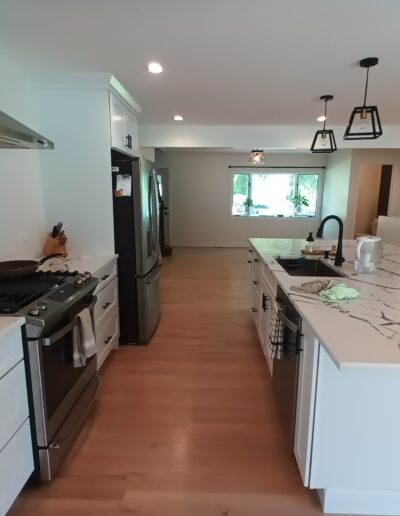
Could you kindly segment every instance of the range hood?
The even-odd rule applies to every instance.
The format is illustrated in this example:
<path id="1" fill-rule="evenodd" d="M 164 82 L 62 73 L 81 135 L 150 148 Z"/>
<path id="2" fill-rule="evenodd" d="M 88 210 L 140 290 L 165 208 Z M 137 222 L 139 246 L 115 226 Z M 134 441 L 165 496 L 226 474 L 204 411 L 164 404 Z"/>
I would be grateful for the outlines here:
<path id="1" fill-rule="evenodd" d="M 6 114 L 0 110 L 0 148 L 40 149 L 54 149 L 54 143 Z"/>

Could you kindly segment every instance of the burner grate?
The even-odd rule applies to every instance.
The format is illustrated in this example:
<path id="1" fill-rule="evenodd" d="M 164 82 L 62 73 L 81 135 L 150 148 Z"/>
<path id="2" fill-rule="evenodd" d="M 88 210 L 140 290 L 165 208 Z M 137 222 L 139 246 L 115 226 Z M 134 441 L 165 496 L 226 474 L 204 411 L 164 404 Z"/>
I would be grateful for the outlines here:
<path id="1" fill-rule="evenodd" d="M 0 282 L 0 314 L 12 314 L 23 307 L 31 303 L 51 289 L 54 285 L 60 285 L 65 279 L 66 274 L 42 273 L 40 271 L 26 278 L 12 279 Z"/>

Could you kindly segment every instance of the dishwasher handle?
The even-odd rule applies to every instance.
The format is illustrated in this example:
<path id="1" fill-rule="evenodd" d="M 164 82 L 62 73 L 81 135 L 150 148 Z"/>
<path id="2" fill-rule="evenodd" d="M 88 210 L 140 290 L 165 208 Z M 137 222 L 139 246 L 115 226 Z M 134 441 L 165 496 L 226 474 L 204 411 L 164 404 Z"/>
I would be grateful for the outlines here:
<path id="1" fill-rule="evenodd" d="M 287 318 L 284 314 L 280 308 L 277 313 L 279 319 L 283 325 L 287 327 L 290 331 L 296 334 L 297 334 L 301 331 L 300 330 L 299 326 L 294 323 Z"/>

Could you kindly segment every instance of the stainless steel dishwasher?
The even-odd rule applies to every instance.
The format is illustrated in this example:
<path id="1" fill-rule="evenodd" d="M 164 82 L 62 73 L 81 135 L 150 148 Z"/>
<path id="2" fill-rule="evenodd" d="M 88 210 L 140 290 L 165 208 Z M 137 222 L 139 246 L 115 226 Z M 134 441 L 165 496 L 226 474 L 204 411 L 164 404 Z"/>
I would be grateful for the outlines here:
<path id="1" fill-rule="evenodd" d="M 278 307 L 276 320 L 280 326 L 279 333 L 280 337 L 279 342 L 275 343 L 276 352 L 274 353 L 273 368 L 273 391 L 285 429 L 287 439 L 290 445 L 293 450 L 296 410 L 297 392 L 299 360 L 301 349 L 301 326 L 302 322 L 301 317 L 283 290 L 278 285 L 276 301 Z"/>

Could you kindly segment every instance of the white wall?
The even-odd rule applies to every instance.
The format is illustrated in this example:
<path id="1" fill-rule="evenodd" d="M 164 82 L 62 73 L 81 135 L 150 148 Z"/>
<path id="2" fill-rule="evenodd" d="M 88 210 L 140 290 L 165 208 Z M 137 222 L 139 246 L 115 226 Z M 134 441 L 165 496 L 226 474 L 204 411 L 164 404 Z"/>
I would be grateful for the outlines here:
<path id="1" fill-rule="evenodd" d="M 44 204 L 46 220 L 49 227 L 62 220 L 68 238 L 67 249 L 70 254 L 76 256 L 113 253 L 114 249 L 112 199 L 110 124 L 108 104 L 108 92 L 104 90 L 81 90 L 45 89 L 36 91 L 37 100 L 43 111 L 43 125 L 46 135 L 55 142 L 55 151 L 42 155 Z"/>
<path id="2" fill-rule="evenodd" d="M 371 233 L 371 223 L 377 216 L 378 201 L 382 167 L 379 165 L 361 165 L 357 189 L 357 201 L 354 234 Z"/>
<path id="3" fill-rule="evenodd" d="M 308 152 L 316 130 L 322 128 L 317 122 L 304 126 L 295 125 L 279 126 L 267 126 L 259 125 L 255 126 L 237 125 L 232 126 L 212 125 L 190 125 L 185 122 L 177 124 L 153 125 L 139 125 L 139 140 L 142 146 L 160 148 L 242 148 L 285 149 L 296 148 Z M 384 126 L 384 135 L 376 140 L 340 140 L 341 149 L 379 149 L 383 147 L 396 149 L 400 148 L 400 126 Z M 344 134 L 345 126 L 330 126 L 330 129 L 334 130 L 337 139 Z"/>
<path id="4" fill-rule="evenodd" d="M 340 150 L 328 156 L 325 174 L 323 200 L 321 218 L 331 215 L 338 215 L 343 221 L 345 238 L 352 238 L 352 236 L 348 236 L 346 230 L 347 211 L 349 187 L 351 167 L 351 151 L 347 150 Z M 330 239 L 336 238 L 338 234 L 338 226 L 336 221 L 328 221 L 324 228 L 323 237 Z"/>
<path id="5" fill-rule="evenodd" d="M 363 166 L 373 166 L 392 165 L 392 175 L 388 211 L 388 216 L 400 216 L 400 151 L 393 149 L 367 149 L 365 150 L 353 150 L 351 162 L 351 176 L 349 188 L 349 197 L 347 221 L 348 230 L 350 233 L 354 232 L 356 216 L 356 208 L 358 201 L 358 184 Z"/>
<path id="6" fill-rule="evenodd" d="M 42 153 L 53 152 L 44 150 L 16 149 L 0 149 L 0 260 L 19 258 L 33 258 L 41 254 L 41 249 L 45 239 L 47 230 L 45 226 L 39 157 Z M 33 100 L 32 89 L 29 77 L 17 66 L 0 55 L 0 110 L 15 118 L 32 129 L 45 135 L 38 114 L 34 110 L 35 104 Z"/>
<path id="7" fill-rule="evenodd" d="M 320 219 L 242 218 L 231 216 L 231 178 L 234 169 L 229 169 L 227 165 L 239 165 L 248 166 L 248 154 L 228 154 L 187 151 L 169 151 L 161 154 L 156 153 L 156 166 L 168 167 L 170 171 L 170 242 L 172 246 L 246 246 L 248 237 L 270 237 L 305 238 L 309 231 L 316 231 Z M 269 166 L 324 166 L 326 158 L 322 156 L 299 154 L 269 154 L 267 158 Z"/>

